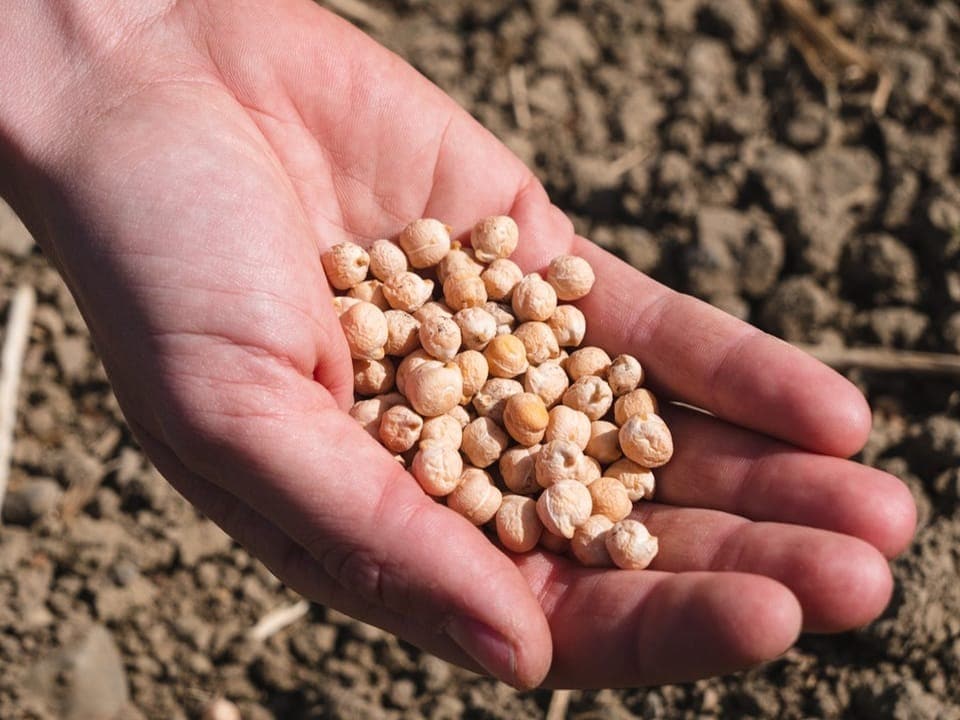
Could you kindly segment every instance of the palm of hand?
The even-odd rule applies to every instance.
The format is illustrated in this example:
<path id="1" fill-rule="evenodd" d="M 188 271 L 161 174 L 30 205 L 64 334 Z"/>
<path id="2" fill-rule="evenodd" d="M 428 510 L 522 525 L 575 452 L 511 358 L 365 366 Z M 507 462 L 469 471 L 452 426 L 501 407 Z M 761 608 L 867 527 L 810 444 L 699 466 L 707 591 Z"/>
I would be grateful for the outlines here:
<path id="1" fill-rule="evenodd" d="M 799 628 L 839 631 L 877 615 L 890 591 L 885 557 L 902 549 L 912 530 L 912 503 L 895 479 L 840 459 L 801 450 L 769 435 L 827 454 L 850 454 L 863 440 L 867 421 L 862 403 L 844 381 L 785 347 L 692 300 L 671 293 L 580 240 L 523 166 L 441 93 L 376 45 L 305 2 L 282 10 L 232 9 L 212 20 L 184 3 L 150 31 L 156 48 L 179 53 L 181 74 L 152 79 L 100 118 L 76 156 L 69 223 L 80 223 L 84 241 L 56 248 L 69 281 L 77 294 L 126 414 L 155 463 L 180 490 L 291 585 L 316 600 L 380 625 L 455 662 L 485 669 L 518 684 L 549 683 L 584 686 L 663 682 L 722 672 L 773 656 L 789 646 Z M 637 354 L 664 396 L 709 408 L 717 418 L 674 407 L 667 415 L 677 439 L 678 455 L 659 477 L 659 500 L 639 511 L 664 548 L 653 569 L 640 574 L 589 570 L 537 553 L 510 561 L 465 521 L 425 497 L 413 481 L 345 415 L 352 396 L 352 368 L 319 264 L 319 250 L 342 240 L 390 237 L 412 217 L 437 216 L 462 233 L 478 216 L 509 212 L 521 225 L 520 263 L 528 270 L 573 247 L 591 260 L 601 281 L 584 305 L 594 343 Z M 201 55 L 174 31 L 186 27 L 206 41 Z"/>

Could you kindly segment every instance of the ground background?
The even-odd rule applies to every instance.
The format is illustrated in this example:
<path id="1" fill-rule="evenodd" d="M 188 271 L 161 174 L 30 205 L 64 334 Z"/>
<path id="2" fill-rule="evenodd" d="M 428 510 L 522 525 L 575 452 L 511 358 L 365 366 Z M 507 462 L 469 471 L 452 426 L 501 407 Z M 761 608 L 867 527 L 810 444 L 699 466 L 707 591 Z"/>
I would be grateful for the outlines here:
<path id="1" fill-rule="evenodd" d="M 884 115 L 870 113 L 873 78 L 826 93 L 789 41 L 791 27 L 775 2 L 740 0 L 407 0 L 370 2 L 363 26 L 441 85 L 533 167 L 582 232 L 664 282 L 702 297 L 788 340 L 960 352 L 960 147 L 955 126 L 960 114 L 960 10 L 953 1 L 822 2 L 844 33 L 889 68 L 894 86 Z M 242 551 L 196 514 L 150 469 L 125 427 L 81 319 L 65 287 L 7 212 L 0 213 L 0 309 L 20 280 L 34 284 L 40 297 L 23 377 L 10 495 L 18 503 L 0 535 L 0 718 L 80 717 L 82 701 L 69 699 L 69 674 L 36 662 L 98 622 L 110 636 L 90 635 L 74 671 L 102 684 L 101 701 L 124 697 L 111 674 L 109 636 L 114 639 L 130 689 L 126 717 L 191 718 L 216 693 L 234 700 L 247 718 L 543 718 L 550 694 L 522 693 L 452 668 L 368 626 L 315 606 L 304 620 L 258 645 L 242 637 L 266 611 L 297 601 Z M 751 672 L 692 684 L 637 690 L 574 693 L 569 718 L 960 718 L 960 393 L 949 380 L 853 372 L 875 409 L 875 431 L 862 459 L 904 478 L 920 505 L 920 527 L 913 547 L 894 564 L 898 588 L 886 616 L 865 630 L 834 637 L 805 637 L 783 658 Z M 529 119 L 514 110 L 520 85 L 526 89 Z"/>

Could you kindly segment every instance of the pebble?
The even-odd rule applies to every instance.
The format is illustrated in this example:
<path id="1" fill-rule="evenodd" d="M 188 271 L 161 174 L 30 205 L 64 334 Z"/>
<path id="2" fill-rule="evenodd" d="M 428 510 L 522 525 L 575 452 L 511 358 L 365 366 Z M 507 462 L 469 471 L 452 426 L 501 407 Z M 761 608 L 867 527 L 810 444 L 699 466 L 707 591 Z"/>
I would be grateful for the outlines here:
<path id="1" fill-rule="evenodd" d="M 3 505 L 2 512 L 3 521 L 10 524 L 28 526 L 52 511 L 58 506 L 63 493 L 58 483 L 52 479 L 43 478 L 30 481 L 23 486 L 15 490 L 8 491 Z"/>

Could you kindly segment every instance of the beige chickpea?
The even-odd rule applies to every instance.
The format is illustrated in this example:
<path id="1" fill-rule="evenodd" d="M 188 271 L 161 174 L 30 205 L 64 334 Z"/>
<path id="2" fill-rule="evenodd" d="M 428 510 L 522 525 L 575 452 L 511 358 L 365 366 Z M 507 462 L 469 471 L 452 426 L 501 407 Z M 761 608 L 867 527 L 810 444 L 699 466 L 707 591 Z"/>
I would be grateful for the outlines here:
<path id="1" fill-rule="evenodd" d="M 507 398 L 513 395 L 524 392 L 522 385 L 516 380 L 504 378 L 490 378 L 473 398 L 472 405 L 480 417 L 489 417 L 498 424 L 502 423 L 503 414 Z"/>
<path id="2" fill-rule="evenodd" d="M 537 394 L 523 392 L 508 398 L 504 407 L 503 422 L 505 428 L 512 438 L 525 447 L 529 447 L 539 443 L 543 438 L 549 419 L 549 414 L 541 398 Z"/>
<path id="3" fill-rule="evenodd" d="M 433 280 L 425 279 L 413 272 L 403 271 L 383 281 L 382 292 L 392 308 L 410 313 L 414 313 L 422 307 L 431 297 L 434 287 Z"/>
<path id="4" fill-rule="evenodd" d="M 502 500 L 502 493 L 493 483 L 489 474 L 480 469 L 467 467 L 462 474 L 460 483 L 447 497 L 447 505 L 475 525 L 480 526 L 493 519 L 500 507 Z"/>
<path id="5" fill-rule="evenodd" d="M 332 247 L 321 255 L 321 259 L 324 270 L 331 285 L 338 290 L 346 290 L 358 284 L 366 278 L 370 260 L 368 253 L 362 247 L 351 242 L 342 242 Z"/>
<path id="6" fill-rule="evenodd" d="M 497 461 L 509 445 L 509 438 L 505 431 L 489 417 L 480 417 L 470 422 L 464 429 L 461 449 L 473 465 L 480 468 L 485 468 Z"/>
<path id="7" fill-rule="evenodd" d="M 397 245 L 387 239 L 381 239 L 374 242 L 369 250 L 369 265 L 370 273 L 381 282 L 385 282 L 396 274 L 407 271 L 408 267 L 406 255 Z"/>
<path id="8" fill-rule="evenodd" d="M 449 278 L 443 284 L 443 291 L 446 304 L 456 312 L 469 307 L 482 307 L 487 301 L 487 295 L 485 287 L 479 276 L 465 275 L 460 274 Z"/>
<path id="9" fill-rule="evenodd" d="M 432 316 L 421 322 L 419 333 L 420 344 L 428 353 L 437 359 L 445 362 L 452 360 L 460 348 L 462 339 L 459 327 L 452 317 Z"/>
<path id="10" fill-rule="evenodd" d="M 436 265 L 451 250 L 450 228 L 438 220 L 430 218 L 422 218 L 409 223 L 401 232 L 398 239 L 398 243 L 405 253 L 410 263 L 414 268 L 421 269 Z"/>
<path id="11" fill-rule="evenodd" d="M 596 459 L 603 465 L 611 464 L 623 456 L 619 443 L 619 428 L 613 423 L 602 420 L 591 421 L 590 430 L 590 439 L 585 449 L 586 454 Z"/>
<path id="12" fill-rule="evenodd" d="M 533 549 L 537 544 L 543 531 L 543 527 L 536 512 L 536 500 L 522 495 L 507 495 L 502 498 L 500 507 L 496 514 L 496 529 L 498 538 L 503 546 L 509 551 L 519 553 L 527 552 Z"/>
<path id="13" fill-rule="evenodd" d="M 572 538 L 577 527 L 586 522 L 592 513 L 592 501 L 588 488 L 576 480 L 561 480 L 545 489 L 537 501 L 537 514 L 545 528 L 550 532 L 568 539 Z"/>
<path id="14" fill-rule="evenodd" d="M 524 346 L 527 354 L 527 359 L 530 365 L 539 365 L 549 360 L 557 358 L 560 350 L 555 337 L 549 326 L 545 322 L 531 321 L 519 325 L 513 332 L 514 336 L 520 339 Z"/>
<path id="15" fill-rule="evenodd" d="M 354 380 L 354 393 L 367 396 L 384 394 L 393 388 L 395 380 L 395 368 L 393 363 L 388 357 L 377 360 L 353 360 Z"/>
<path id="16" fill-rule="evenodd" d="M 450 278 L 460 275 L 479 277 L 484 269 L 483 263 L 477 262 L 471 249 L 462 249 L 458 243 L 454 243 L 450 252 L 441 259 L 436 270 L 438 279 L 442 285 Z"/>
<path id="17" fill-rule="evenodd" d="M 523 382 L 525 391 L 538 394 L 549 409 L 558 403 L 569 386 L 569 379 L 565 371 L 558 362 L 549 361 L 537 366 L 531 366 L 525 374 Z"/>
<path id="18" fill-rule="evenodd" d="M 546 441 L 563 440 L 574 443 L 581 451 L 586 449 L 591 437 L 591 421 L 584 413 L 564 405 L 560 405 L 552 408 L 549 412 L 549 420 L 544 437 Z"/>
<path id="19" fill-rule="evenodd" d="M 531 495 L 537 493 L 542 489 L 536 480 L 535 471 L 535 464 L 536 458 L 542 446 L 538 444 L 529 447 L 515 446 L 505 451 L 499 459 L 499 469 L 505 485 L 513 492 L 522 495 Z"/>
<path id="20" fill-rule="evenodd" d="M 453 316 L 461 331 L 463 347 L 469 350 L 483 350 L 486 346 L 497 334 L 497 323 L 491 314 L 481 307 L 469 307 L 459 311 Z"/>
<path id="21" fill-rule="evenodd" d="M 600 463 L 594 458 L 588 455 L 584 455 L 582 459 L 580 472 L 578 478 L 581 483 L 587 486 L 600 479 L 603 473 Z"/>
<path id="22" fill-rule="evenodd" d="M 651 413 L 655 414 L 659 413 L 659 404 L 653 393 L 644 388 L 639 388 L 617 398 L 614 408 L 615 422 L 622 426 L 629 418 L 635 415 L 646 415 Z"/>
<path id="23" fill-rule="evenodd" d="M 554 334 L 560 347 L 577 347 L 582 343 L 586 333 L 586 320 L 582 310 L 572 305 L 559 305 L 547 321 L 548 325 Z"/>
<path id="24" fill-rule="evenodd" d="M 559 299 L 565 301 L 575 301 L 587 295 L 592 288 L 595 281 L 595 274 L 589 263 L 583 258 L 571 255 L 562 255 L 553 259 L 548 266 L 547 275 L 547 281 L 553 286 Z"/>
<path id="25" fill-rule="evenodd" d="M 459 404 L 465 404 L 471 401 L 476 393 L 480 391 L 488 379 L 488 367 L 487 362 L 483 354 L 475 350 L 467 350 L 457 354 L 452 360 L 459 367 L 463 378 L 463 395 Z"/>
<path id="26" fill-rule="evenodd" d="M 420 347 L 419 331 L 420 322 L 406 311 L 389 309 L 384 313 L 388 324 L 388 338 L 384 348 L 387 355 L 400 356 L 408 356 Z"/>
<path id="27" fill-rule="evenodd" d="M 483 308 L 494 317 L 497 325 L 497 335 L 512 333 L 513 328 L 516 327 L 516 320 L 509 307 L 496 302 L 489 301 L 484 304 Z"/>
<path id="28" fill-rule="evenodd" d="M 483 351 L 488 363 L 490 375 L 494 377 L 507 378 L 513 378 L 525 372 L 529 366 L 526 355 L 526 350 L 521 340 L 513 335 L 498 335 L 491 340 Z"/>
<path id="29" fill-rule="evenodd" d="M 436 360 L 425 351 L 421 349 L 417 349 L 402 359 L 396 369 L 395 381 L 397 388 L 400 393 L 406 394 L 406 382 L 411 373 L 421 365 L 428 362 L 433 363 L 437 368 L 443 364 Z"/>
<path id="30" fill-rule="evenodd" d="M 653 473 L 650 469 L 641 466 L 626 457 L 609 466 L 605 472 L 605 476 L 614 478 L 620 481 L 626 489 L 631 502 L 636 502 L 645 499 L 650 499 L 654 496 L 655 486 L 655 479 Z"/>
<path id="31" fill-rule="evenodd" d="M 609 518 L 602 514 L 596 514 L 596 508 L 594 514 L 576 529 L 570 543 L 570 549 L 575 558 L 583 565 L 589 567 L 612 567 L 613 562 L 606 547 L 606 536 L 614 524 Z"/>
<path id="32" fill-rule="evenodd" d="M 381 418 L 386 411 L 392 407 L 406 402 L 405 398 L 399 393 L 394 392 L 354 403 L 349 413 L 364 429 L 367 433 L 379 441 L 379 430 Z"/>
<path id="33" fill-rule="evenodd" d="M 428 362 L 420 365 L 410 372 L 405 384 L 405 393 L 410 403 L 417 412 L 425 417 L 433 417 L 444 414 L 460 403 L 463 393 L 463 379 L 459 368 L 453 363 L 443 365 Z"/>
<path id="34" fill-rule="evenodd" d="M 637 359 L 631 355 L 621 354 L 614 359 L 607 371 L 606 378 L 615 397 L 623 396 L 633 391 L 642 383 L 644 378 L 642 367 Z"/>
<path id="35" fill-rule="evenodd" d="M 348 296 L 352 297 L 359 300 L 372 303 L 383 311 L 389 310 L 390 306 L 383 292 L 383 282 L 374 279 L 361 282 L 351 288 L 348 292 Z"/>
<path id="36" fill-rule="evenodd" d="M 510 256 L 516 248 L 519 240 L 519 230 L 515 221 L 510 216 L 491 216 L 478 221 L 471 232 L 471 245 L 478 260 L 488 263 L 500 258 L 505 258 Z"/>
<path id="37" fill-rule="evenodd" d="M 650 534 L 647 528 L 640 522 L 629 519 L 625 519 L 616 523 L 607 533 L 605 543 L 611 558 L 618 567 L 625 569 L 643 569 L 648 567 L 658 552 L 658 539 Z"/>
<path id="38" fill-rule="evenodd" d="M 584 455 L 581 449 L 573 443 L 565 440 L 554 440 L 544 444 L 537 455 L 535 461 L 535 475 L 538 483 L 542 488 L 547 488 L 559 482 L 570 480 L 579 481 L 582 472 Z"/>
<path id="39" fill-rule="evenodd" d="M 531 321 L 547 321 L 553 314 L 557 307 L 557 298 L 555 290 L 539 274 L 528 274 L 515 286 L 511 300 L 512 308 L 517 319 L 522 322 Z"/>
<path id="40" fill-rule="evenodd" d="M 442 497 L 450 494 L 459 484 L 463 470 L 462 458 L 457 450 L 443 443 L 429 442 L 421 445 L 410 466 L 410 471 L 427 494 L 437 497 Z"/>
<path id="41" fill-rule="evenodd" d="M 589 346 L 575 351 L 570 355 L 564 367 L 573 382 L 584 376 L 593 375 L 604 378 L 611 363 L 611 359 L 605 351 L 597 347 Z"/>
<path id="42" fill-rule="evenodd" d="M 361 302 L 360 300 L 347 296 L 335 296 L 332 301 L 334 309 L 338 317 L 342 316 L 347 310 Z"/>
<path id="43" fill-rule="evenodd" d="M 453 317 L 454 313 L 444 302 L 429 300 L 415 312 L 413 314 L 416 319 L 422 323 L 429 318 L 434 317 Z"/>
<path id="44" fill-rule="evenodd" d="M 452 418 L 460 425 L 461 429 L 474 419 L 470 414 L 466 408 L 461 405 L 457 405 L 446 413 L 446 415 Z"/>
<path id="45" fill-rule="evenodd" d="M 647 468 L 655 468 L 666 464 L 673 455 L 673 443 L 672 436 L 666 424 L 659 415 L 651 414 L 644 415 L 635 415 L 629 418 L 620 429 L 619 434 L 620 444 L 624 454 L 631 460 Z"/>
<path id="46" fill-rule="evenodd" d="M 505 258 L 498 258 L 489 264 L 481 274 L 488 296 L 491 300 L 500 301 L 509 301 L 512 295 L 513 290 L 523 277 L 523 272 L 515 262 Z"/>
<path id="47" fill-rule="evenodd" d="M 462 427 L 458 421 L 449 414 L 445 414 L 426 419 L 423 423 L 419 438 L 420 443 L 433 442 L 445 444 L 459 451 L 462 441 Z"/>
<path id="48" fill-rule="evenodd" d="M 384 348 L 388 335 L 387 321 L 383 312 L 373 304 L 361 301 L 344 312 L 340 317 L 340 323 L 346 337 L 352 357 L 356 359 L 379 359 L 385 357 Z"/>
<path id="49" fill-rule="evenodd" d="M 409 407 L 405 405 L 397 405 L 388 409 L 382 416 L 379 431 L 379 437 L 382 444 L 393 453 L 402 453 L 412 448 L 419 440 L 424 423 L 423 419 Z"/>
<path id="50" fill-rule="evenodd" d="M 591 483 L 588 487 L 593 503 L 593 514 L 607 516 L 613 522 L 617 522 L 627 517 L 633 509 L 633 505 L 624 486 L 619 480 L 609 477 L 602 477 Z"/>
<path id="51" fill-rule="evenodd" d="M 613 397 L 609 385 L 602 379 L 593 375 L 587 375 L 580 378 L 570 386 L 563 396 L 563 403 L 586 414 L 592 420 L 597 420 L 603 417 L 612 405 Z"/>
<path id="52" fill-rule="evenodd" d="M 570 540 L 553 533 L 544 528 L 539 541 L 538 545 L 549 552 L 559 555 L 565 555 L 570 549 Z"/>

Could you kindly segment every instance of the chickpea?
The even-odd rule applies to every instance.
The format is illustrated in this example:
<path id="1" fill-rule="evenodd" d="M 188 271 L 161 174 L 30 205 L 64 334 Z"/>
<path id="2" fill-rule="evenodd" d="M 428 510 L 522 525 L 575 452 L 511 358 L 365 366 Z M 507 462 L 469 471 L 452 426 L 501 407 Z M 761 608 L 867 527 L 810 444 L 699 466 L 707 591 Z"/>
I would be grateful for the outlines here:
<path id="1" fill-rule="evenodd" d="M 425 420 L 419 438 L 420 442 L 435 442 L 449 446 L 456 450 L 460 448 L 462 441 L 462 427 L 458 421 L 448 414 L 433 417 Z"/>
<path id="2" fill-rule="evenodd" d="M 507 398 L 503 416 L 503 423 L 507 431 L 517 442 L 526 447 L 532 446 L 542 441 L 549 418 L 548 412 L 542 400 L 538 395 L 531 393 L 520 393 Z"/>
<path id="3" fill-rule="evenodd" d="M 379 437 L 382 444 L 390 451 L 396 453 L 402 453 L 412 448 L 419 440 L 424 423 L 423 419 L 410 408 L 405 405 L 397 405 L 385 411 L 380 421 Z"/>
<path id="4" fill-rule="evenodd" d="M 542 489 L 535 478 L 535 464 L 536 458 L 542 446 L 538 444 L 529 447 L 515 446 L 505 451 L 499 459 L 499 469 L 505 485 L 513 492 L 522 495 L 531 495 L 538 492 Z"/>
<path id="5" fill-rule="evenodd" d="M 473 398 L 472 405 L 480 417 L 489 417 L 498 424 L 502 423 L 503 414 L 506 402 L 510 396 L 524 392 L 523 387 L 518 381 L 504 378 L 490 378 Z"/>
<path id="6" fill-rule="evenodd" d="M 335 296 L 332 301 L 334 309 L 338 317 L 342 316 L 347 310 L 361 302 L 360 300 L 347 296 Z"/>
<path id="7" fill-rule="evenodd" d="M 473 418 L 467 410 L 461 405 L 457 405 L 446 413 L 446 415 L 452 418 L 460 425 L 461 429 L 467 425 Z"/>
<path id="8" fill-rule="evenodd" d="M 558 362 L 549 361 L 538 366 L 531 366 L 524 375 L 524 391 L 537 393 L 548 408 L 557 404 L 569 386 L 569 380 L 567 374 Z"/>
<path id="9" fill-rule="evenodd" d="M 570 480 L 579 481 L 583 466 L 583 452 L 579 447 L 569 441 L 561 440 L 553 440 L 543 445 L 536 457 L 535 464 L 535 473 L 538 484 L 543 488 L 547 488 L 559 482 Z"/>
<path id="10" fill-rule="evenodd" d="M 483 354 L 475 350 L 467 350 L 460 353 L 453 358 L 453 362 L 459 367 L 463 378 L 463 396 L 459 404 L 465 404 L 471 401 L 477 392 L 481 390 L 488 379 L 488 367 L 487 362 Z"/>
<path id="11" fill-rule="evenodd" d="M 396 369 L 395 380 L 396 386 L 400 393 L 406 394 L 407 390 L 406 385 L 407 379 L 415 369 L 426 363 L 433 363 L 435 367 L 441 367 L 443 364 L 437 361 L 424 350 L 418 349 L 408 355 L 402 359 Z"/>
<path id="12" fill-rule="evenodd" d="M 573 537 L 576 528 L 585 523 L 591 515 L 592 503 L 589 491 L 583 484 L 574 480 L 562 480 L 546 488 L 537 501 L 537 509 L 538 517 L 549 532 L 569 539 Z"/>
<path id="13" fill-rule="evenodd" d="M 441 361 L 451 361 L 459 350 L 462 341 L 460 329 L 452 317 L 432 316 L 421 322 L 419 333 L 420 344 L 429 354 Z"/>
<path id="14" fill-rule="evenodd" d="M 443 284 L 444 298 L 448 306 L 455 311 L 471 307 L 482 307 L 487 301 L 487 293 L 483 282 L 479 276 L 465 275 L 450 276 Z"/>
<path id="15" fill-rule="evenodd" d="M 454 449 L 443 443 L 430 442 L 422 444 L 412 461 L 410 471 L 427 494 L 437 497 L 442 497 L 450 494 L 459 484 L 463 470 L 463 463 L 459 453 Z"/>
<path id="16" fill-rule="evenodd" d="M 525 372 L 529 366 L 526 355 L 526 350 L 521 340 L 512 335 L 498 335 L 491 340 L 484 350 L 484 354 L 488 362 L 490 375 L 502 378 L 512 378 Z"/>
<path id="17" fill-rule="evenodd" d="M 586 320 L 583 312 L 573 305 L 559 305 L 547 321 L 548 325 L 554 334 L 560 347 L 575 347 L 580 345 L 585 337 L 586 329 Z"/>
<path id="18" fill-rule="evenodd" d="M 422 364 L 412 371 L 406 383 L 406 394 L 410 403 L 417 412 L 425 417 L 434 417 L 446 413 L 459 403 L 463 394 L 463 380 L 461 372 L 455 364 L 437 365 L 428 362 Z"/>
<path id="19" fill-rule="evenodd" d="M 539 365 L 558 356 L 560 351 L 556 338 L 547 323 L 532 321 L 521 324 L 514 331 L 514 336 L 520 339 L 525 348 L 528 362 L 532 365 Z"/>
<path id="20" fill-rule="evenodd" d="M 605 475 L 619 480 L 627 490 L 630 501 L 635 502 L 644 499 L 650 499 L 654 496 L 655 484 L 655 479 L 651 470 L 641 466 L 626 458 L 623 458 L 609 466 L 606 470 Z"/>
<path id="21" fill-rule="evenodd" d="M 408 356 L 420 347 L 419 332 L 420 322 L 410 314 L 404 311 L 391 309 L 384 312 L 388 325 L 388 338 L 384 348 L 386 354 L 396 356 Z"/>
<path id="22" fill-rule="evenodd" d="M 589 263 L 583 258 L 571 255 L 562 255 L 555 258 L 550 262 L 547 273 L 547 281 L 553 286 L 559 299 L 565 301 L 574 301 L 586 296 L 592 288 L 595 281 L 595 275 Z"/>
<path id="23" fill-rule="evenodd" d="M 468 424 L 463 430 L 462 450 L 474 466 L 481 468 L 485 468 L 497 461 L 509 445 L 509 437 L 495 422 L 488 417 L 479 417 Z"/>
<path id="24" fill-rule="evenodd" d="M 620 442 L 623 452 L 628 458 L 645 467 L 654 468 L 664 465 L 669 461 L 673 454 L 673 442 L 671 434 L 666 424 L 659 415 L 651 414 L 644 415 L 634 415 L 620 428 L 619 435 Z"/>
<path id="25" fill-rule="evenodd" d="M 512 307 L 516 318 L 522 322 L 529 321 L 547 321 L 553 314 L 557 307 L 557 299 L 556 292 L 543 278 L 536 274 L 531 274 L 524 277 L 515 287 L 512 296 Z"/>
<path id="26" fill-rule="evenodd" d="M 509 551 L 519 553 L 527 552 L 533 549 L 537 544 L 543 531 L 543 527 L 536 512 L 536 501 L 531 498 L 520 495 L 507 495 L 502 498 L 501 504 L 496 515 L 496 531 L 501 544 Z"/>
<path id="27" fill-rule="evenodd" d="M 375 305 L 383 311 L 389 310 L 390 306 L 383 292 L 383 283 L 378 280 L 366 280 L 352 287 L 348 292 L 348 296 L 362 301 L 369 302 Z"/>
<path id="28" fill-rule="evenodd" d="M 388 332 L 387 320 L 382 311 L 373 304 L 361 301 L 348 309 L 340 316 L 341 326 L 345 334 L 351 355 L 355 359 L 380 359 L 384 357 L 384 346 L 387 340 Z"/>
<path id="29" fill-rule="evenodd" d="M 405 398 L 399 393 L 391 393 L 366 400 L 355 402 L 349 413 L 373 438 L 379 440 L 379 429 L 382 416 L 390 408 L 405 402 Z"/>
<path id="30" fill-rule="evenodd" d="M 459 311 L 453 316 L 461 331 L 463 346 L 470 350 L 483 350 L 490 341 L 496 336 L 497 326 L 496 320 L 485 309 L 478 307 L 470 307 Z"/>
<path id="31" fill-rule="evenodd" d="M 479 277 L 484 269 L 483 265 L 476 261 L 472 250 L 461 248 L 458 243 L 454 243 L 452 248 L 448 254 L 442 258 L 437 266 L 437 277 L 441 284 L 445 284 L 447 279 L 460 275 L 466 275 Z"/>
<path id="32" fill-rule="evenodd" d="M 593 503 L 593 514 L 606 516 L 613 522 L 617 522 L 627 517 L 632 510 L 633 506 L 629 498 L 627 490 L 619 480 L 609 477 L 602 477 L 591 483 L 588 487 Z"/>
<path id="33" fill-rule="evenodd" d="M 511 334 L 516 324 L 516 320 L 509 308 L 496 302 L 489 301 L 484 304 L 483 308 L 494 317 L 497 325 L 497 335 L 504 334 Z"/>
<path id="34" fill-rule="evenodd" d="M 592 485 L 595 481 L 600 479 L 602 475 L 602 468 L 599 462 L 594 458 L 588 455 L 584 455 L 581 462 L 580 473 L 578 478 L 580 482 L 586 486 Z"/>
<path id="35" fill-rule="evenodd" d="M 577 380 L 563 395 L 563 403 L 586 414 L 592 420 L 597 420 L 603 417 L 610 408 L 613 400 L 612 392 L 605 381 L 595 375 L 586 375 Z"/>
<path id="36" fill-rule="evenodd" d="M 354 378 L 354 390 L 357 394 L 370 396 L 386 393 L 393 387 L 395 379 L 395 370 L 393 362 L 386 357 L 379 360 L 353 360 Z"/>
<path id="37" fill-rule="evenodd" d="M 370 260 L 368 253 L 362 247 L 351 242 L 342 242 L 332 247 L 321 255 L 321 259 L 324 270 L 331 285 L 338 290 L 346 290 L 363 281 L 366 277 Z"/>
<path id="38" fill-rule="evenodd" d="M 407 259 L 404 253 L 397 245 L 386 239 L 381 239 L 374 242 L 369 251 L 369 268 L 372 275 L 381 282 L 385 282 L 390 278 L 408 269 Z"/>
<path id="39" fill-rule="evenodd" d="M 659 404 L 653 393 L 644 388 L 638 388 L 617 399 L 614 408 L 615 420 L 617 424 L 622 426 L 631 416 L 638 415 L 659 414 Z"/>
<path id="40" fill-rule="evenodd" d="M 414 313 L 414 317 L 421 323 L 432 317 L 453 317 L 453 312 L 445 303 L 437 301 L 429 300 Z"/>
<path id="41" fill-rule="evenodd" d="M 492 216 L 480 220 L 474 227 L 471 233 L 471 243 L 477 259 L 483 262 L 488 263 L 500 258 L 505 258 L 510 256 L 516 248 L 519 240 L 519 230 L 515 221 L 508 216 Z"/>
<path id="42" fill-rule="evenodd" d="M 488 297 L 492 300 L 505 302 L 510 300 L 513 290 L 523 277 L 523 272 L 515 262 L 505 258 L 498 258 L 491 262 L 489 266 L 482 272 L 480 276 L 484 283 Z"/>
<path id="43" fill-rule="evenodd" d="M 557 555 L 565 555 L 570 549 L 570 540 L 561 536 L 555 534 L 544 528 L 538 544 L 546 550 Z"/>
<path id="44" fill-rule="evenodd" d="M 643 381 L 643 370 L 638 360 L 630 355 L 622 354 L 616 357 L 608 369 L 606 379 L 616 397 L 623 396 L 635 390 Z"/>
<path id="45" fill-rule="evenodd" d="M 583 565 L 589 567 L 612 567 L 613 562 L 606 547 L 606 536 L 614 524 L 609 518 L 601 514 L 594 514 L 584 523 L 576 529 L 570 544 L 570 549 L 575 558 Z"/>
<path id="46" fill-rule="evenodd" d="M 495 516 L 502 502 L 502 494 L 494 485 L 489 474 L 480 469 L 467 467 L 462 473 L 460 483 L 447 497 L 447 505 L 456 512 L 464 517 L 477 526 L 483 525 Z"/>
<path id="47" fill-rule="evenodd" d="M 424 305 L 431 297 L 434 285 L 432 280 L 425 279 L 413 272 L 404 271 L 394 275 L 383 282 L 382 290 L 385 297 L 392 308 L 410 313 L 414 313 Z"/>
<path id="48" fill-rule="evenodd" d="M 573 443 L 582 451 L 586 449 L 591 437 L 591 421 L 586 414 L 564 405 L 559 405 L 549 410 L 549 420 L 544 437 L 546 441 L 563 440 Z"/>
<path id="49" fill-rule="evenodd" d="M 621 457 L 622 453 L 619 443 L 619 428 L 611 422 L 600 420 L 591 422 L 590 429 L 590 438 L 585 450 L 586 454 L 598 460 L 601 464 L 606 465 L 613 463 Z"/>
<path id="50" fill-rule="evenodd" d="M 572 381 L 576 381 L 584 376 L 593 375 L 604 378 L 612 362 L 608 354 L 600 348 L 589 346 L 573 352 L 568 359 L 565 368 Z"/>
<path id="51" fill-rule="evenodd" d="M 642 569 L 647 568 L 658 552 L 658 539 L 650 534 L 647 528 L 640 522 L 628 519 L 624 519 L 616 523 L 607 533 L 605 543 L 611 558 L 618 567 L 625 569 Z"/>
<path id="52" fill-rule="evenodd" d="M 398 240 L 400 246 L 406 254 L 410 263 L 414 268 L 421 269 L 436 265 L 451 250 L 450 228 L 436 219 L 425 218 L 412 221 L 401 231 Z"/>

